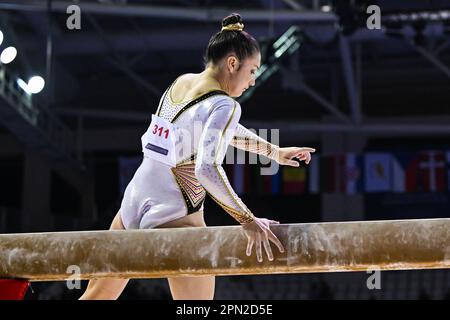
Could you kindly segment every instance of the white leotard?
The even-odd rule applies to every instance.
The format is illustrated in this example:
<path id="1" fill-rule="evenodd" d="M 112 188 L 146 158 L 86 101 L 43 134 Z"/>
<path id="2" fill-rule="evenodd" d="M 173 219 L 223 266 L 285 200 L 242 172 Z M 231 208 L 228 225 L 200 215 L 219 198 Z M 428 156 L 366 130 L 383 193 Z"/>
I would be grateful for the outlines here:
<path id="1" fill-rule="evenodd" d="M 220 91 L 213 91 L 189 101 L 178 104 L 173 102 L 170 97 L 171 85 L 166 91 L 161 99 L 156 115 L 172 123 L 176 131 L 177 150 L 175 167 L 153 159 L 144 155 L 143 160 L 125 191 L 120 210 L 123 223 L 126 229 L 138 229 L 151 228 L 194 212 L 203 210 L 203 203 L 207 193 L 227 212 L 235 218 L 238 222 L 243 223 L 252 221 L 254 216 L 237 195 L 232 188 L 221 165 L 225 156 L 227 148 L 229 144 L 241 149 L 262 154 L 274 159 L 277 153 L 278 147 L 269 143 L 238 124 L 241 114 L 241 105 L 224 92 Z M 182 132 L 190 132 L 190 138 L 186 139 Z M 201 124 L 202 131 L 196 130 L 195 125 Z M 146 148 L 143 142 L 143 151 L 149 152 Z"/>

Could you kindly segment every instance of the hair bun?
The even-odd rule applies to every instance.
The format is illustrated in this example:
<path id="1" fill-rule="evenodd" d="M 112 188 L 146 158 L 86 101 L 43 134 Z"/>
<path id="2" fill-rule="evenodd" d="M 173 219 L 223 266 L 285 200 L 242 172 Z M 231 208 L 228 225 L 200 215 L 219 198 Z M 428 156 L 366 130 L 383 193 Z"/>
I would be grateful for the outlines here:
<path id="1" fill-rule="evenodd" d="M 241 18 L 240 14 L 236 13 L 233 13 L 229 15 L 222 20 L 222 27 L 226 27 L 226 26 L 234 24 L 239 23 L 243 24 L 242 18 Z"/>

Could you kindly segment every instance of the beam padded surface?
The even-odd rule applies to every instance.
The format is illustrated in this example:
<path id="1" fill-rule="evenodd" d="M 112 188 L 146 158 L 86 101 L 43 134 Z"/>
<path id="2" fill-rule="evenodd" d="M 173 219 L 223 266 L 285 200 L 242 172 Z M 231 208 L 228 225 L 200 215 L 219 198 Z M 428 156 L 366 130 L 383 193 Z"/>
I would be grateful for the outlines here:
<path id="1" fill-rule="evenodd" d="M 121 231 L 90 231 L 0 235 L 0 278 L 23 278 L 32 281 L 66 280 L 73 274 L 67 271 L 69 266 L 79 266 L 81 279 L 110 277 L 119 278 L 151 278 L 172 276 L 298 273 L 348 271 L 363 271 L 373 267 L 383 270 L 450 268 L 450 219 L 407 220 L 296 224 L 275 225 L 272 229 L 285 246 L 286 251 L 280 254 L 273 244 L 274 261 L 257 262 L 254 251 L 250 257 L 245 256 L 246 238 L 241 226 Z"/>

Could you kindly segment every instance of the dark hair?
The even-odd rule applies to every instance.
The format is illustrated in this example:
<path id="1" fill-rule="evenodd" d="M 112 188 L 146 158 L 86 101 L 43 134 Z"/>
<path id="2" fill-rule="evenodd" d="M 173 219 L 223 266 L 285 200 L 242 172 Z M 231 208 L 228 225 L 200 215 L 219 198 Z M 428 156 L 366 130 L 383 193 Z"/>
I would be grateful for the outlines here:
<path id="1" fill-rule="evenodd" d="M 259 44 L 251 35 L 244 31 L 235 30 L 223 30 L 212 36 L 209 41 L 204 58 L 205 65 L 211 62 L 216 63 L 226 56 L 228 54 L 233 52 L 237 57 L 241 61 L 260 51 Z M 222 27 L 237 23 L 243 23 L 241 16 L 237 13 L 233 13 L 222 20 Z"/>

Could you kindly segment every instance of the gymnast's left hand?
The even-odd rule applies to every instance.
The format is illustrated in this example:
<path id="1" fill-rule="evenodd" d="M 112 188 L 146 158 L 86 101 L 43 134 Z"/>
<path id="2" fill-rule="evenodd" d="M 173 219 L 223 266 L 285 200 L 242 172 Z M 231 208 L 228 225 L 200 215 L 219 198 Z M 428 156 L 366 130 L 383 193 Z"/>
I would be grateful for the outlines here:
<path id="1" fill-rule="evenodd" d="M 262 247 L 264 247 L 266 254 L 270 262 L 274 259 L 271 247 L 270 242 L 273 242 L 278 248 L 280 252 L 284 252 L 284 248 L 280 241 L 270 229 L 270 224 L 279 224 L 279 221 L 270 220 L 263 218 L 259 218 L 255 217 L 253 221 L 242 225 L 248 240 L 246 252 L 247 256 L 250 256 L 254 245 L 256 250 L 256 256 L 259 263 L 263 261 Z"/>
<path id="2" fill-rule="evenodd" d="M 311 153 L 314 153 L 316 151 L 314 148 L 306 147 L 286 147 L 278 149 L 278 153 L 277 162 L 282 165 L 287 165 L 297 167 L 301 164 L 299 162 L 293 159 L 297 159 L 300 161 L 304 161 L 308 165 L 311 160 Z"/>

